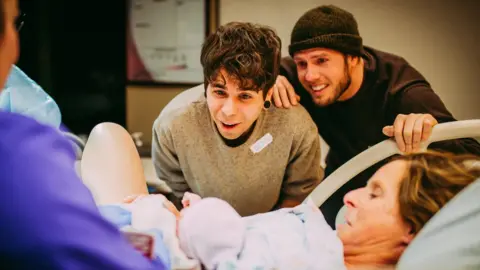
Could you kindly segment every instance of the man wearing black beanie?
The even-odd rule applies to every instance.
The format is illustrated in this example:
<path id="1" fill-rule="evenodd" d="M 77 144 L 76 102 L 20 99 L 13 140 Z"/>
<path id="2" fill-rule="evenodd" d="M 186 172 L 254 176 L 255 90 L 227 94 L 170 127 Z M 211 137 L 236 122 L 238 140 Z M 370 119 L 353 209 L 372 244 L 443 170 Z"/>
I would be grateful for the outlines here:
<path id="1" fill-rule="evenodd" d="M 369 147 L 390 137 L 394 138 L 400 150 L 408 153 L 419 149 L 420 143 L 428 138 L 434 125 L 455 120 L 425 78 L 403 58 L 365 46 L 359 33 L 357 22 L 351 13 L 333 5 L 315 7 L 300 17 L 292 30 L 289 51 L 290 56 L 282 60 L 281 71 L 274 88 L 273 100 L 276 106 L 287 108 L 300 102 L 307 110 L 317 125 L 320 134 L 330 148 L 326 161 L 325 177 L 346 162 Z M 329 224 L 334 228 L 335 218 L 339 210 L 343 205 L 343 197 L 348 191 L 365 186 L 366 182 L 381 164 L 377 164 L 360 174 L 345 185 L 323 204 L 321 208 Z M 459 153 L 471 153 L 480 155 L 480 144 L 472 138 L 434 143 L 429 147 Z"/>

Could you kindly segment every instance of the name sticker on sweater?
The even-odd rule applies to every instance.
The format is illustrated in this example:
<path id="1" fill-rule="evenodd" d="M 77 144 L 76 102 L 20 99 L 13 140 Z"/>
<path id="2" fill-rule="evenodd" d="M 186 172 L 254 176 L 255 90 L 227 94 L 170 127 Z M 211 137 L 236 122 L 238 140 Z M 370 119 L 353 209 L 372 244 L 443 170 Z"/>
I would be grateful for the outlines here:
<path id="1" fill-rule="evenodd" d="M 253 144 L 250 148 L 251 151 L 255 154 L 260 152 L 261 151 L 273 141 L 273 138 L 271 134 L 269 133 L 267 133 L 261 138 Z"/>

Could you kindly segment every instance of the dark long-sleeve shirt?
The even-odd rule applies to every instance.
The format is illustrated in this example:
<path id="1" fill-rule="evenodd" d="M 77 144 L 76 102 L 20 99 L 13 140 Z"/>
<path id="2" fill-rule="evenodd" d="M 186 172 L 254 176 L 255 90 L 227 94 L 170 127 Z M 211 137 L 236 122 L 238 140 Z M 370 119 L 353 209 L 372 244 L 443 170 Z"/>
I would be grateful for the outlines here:
<path id="1" fill-rule="evenodd" d="M 302 86 L 298 78 L 295 64 L 291 58 L 287 57 L 282 60 L 281 72 L 290 82 L 301 97 L 301 103 L 308 111 L 317 125 L 320 134 L 330 147 L 326 162 L 326 176 L 362 151 L 388 138 L 382 132 L 383 126 L 392 125 L 398 114 L 423 113 L 429 113 L 440 123 L 454 121 L 456 120 L 446 107 L 425 78 L 405 60 L 398 56 L 365 47 L 363 56 L 365 64 L 364 80 L 360 89 L 354 97 L 346 101 L 338 102 L 326 107 L 316 107 L 309 94 Z M 363 172 L 343 187 L 321 207 L 330 225 L 334 224 L 336 214 L 343 203 L 342 199 L 346 192 L 355 188 L 362 187 L 381 163 Z M 429 148 L 440 149 L 457 153 L 471 153 L 480 155 L 480 145 L 475 139 L 461 139 L 434 143 Z"/>

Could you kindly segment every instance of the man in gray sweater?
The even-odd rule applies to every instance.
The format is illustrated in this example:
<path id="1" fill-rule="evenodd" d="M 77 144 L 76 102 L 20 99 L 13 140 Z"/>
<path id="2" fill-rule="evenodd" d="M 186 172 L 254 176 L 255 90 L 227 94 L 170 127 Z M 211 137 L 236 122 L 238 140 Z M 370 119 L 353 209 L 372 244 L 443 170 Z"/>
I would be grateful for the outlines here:
<path id="1" fill-rule="evenodd" d="M 201 61 L 204 73 L 204 84 L 186 91 L 170 102 L 156 120 L 153 127 L 152 156 L 158 177 L 166 182 L 173 191 L 173 201 L 177 207 L 181 207 L 179 203 L 185 192 L 192 192 L 204 197 L 216 197 L 227 201 L 243 216 L 266 212 L 278 208 L 295 206 L 302 202 L 319 183 L 323 177 L 323 170 L 320 165 L 320 145 L 317 127 L 303 107 L 299 106 L 289 110 L 271 106 L 272 89 L 279 72 L 281 48 L 281 41 L 274 31 L 268 27 L 246 23 L 229 23 L 221 27 L 206 39 L 201 52 Z M 179 99 L 185 99 L 183 103 L 176 105 Z"/>

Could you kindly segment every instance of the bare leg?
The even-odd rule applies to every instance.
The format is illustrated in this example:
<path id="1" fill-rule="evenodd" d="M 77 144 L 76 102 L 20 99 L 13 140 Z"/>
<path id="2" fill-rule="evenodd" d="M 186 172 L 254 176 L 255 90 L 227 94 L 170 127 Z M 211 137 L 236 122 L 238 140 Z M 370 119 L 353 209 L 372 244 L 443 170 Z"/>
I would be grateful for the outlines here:
<path id="1" fill-rule="evenodd" d="M 91 132 L 84 150 L 81 163 L 81 173 L 83 181 L 92 193 L 97 205 L 117 203 L 121 203 L 125 197 L 135 194 L 148 194 L 143 168 L 138 152 L 129 133 L 124 128 L 117 124 L 111 123 L 103 123 L 96 126 Z"/>

